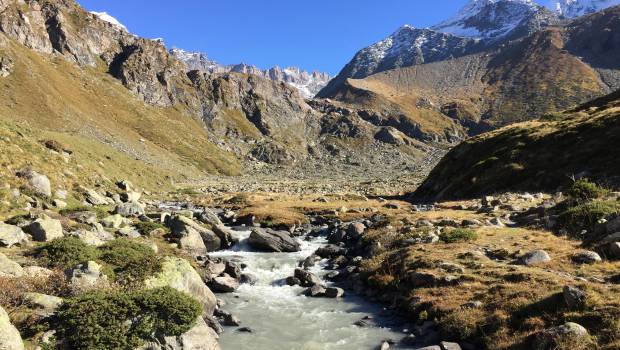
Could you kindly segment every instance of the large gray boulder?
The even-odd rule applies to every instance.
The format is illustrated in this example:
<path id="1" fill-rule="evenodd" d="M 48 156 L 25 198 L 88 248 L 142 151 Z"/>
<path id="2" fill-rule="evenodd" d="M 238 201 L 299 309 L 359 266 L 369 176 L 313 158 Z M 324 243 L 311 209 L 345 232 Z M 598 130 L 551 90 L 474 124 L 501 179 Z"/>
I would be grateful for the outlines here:
<path id="1" fill-rule="evenodd" d="M 83 189 L 86 201 L 91 204 L 96 206 L 105 205 L 109 204 L 108 200 L 106 197 L 92 189 L 86 188 Z"/>
<path id="2" fill-rule="evenodd" d="M 6 311 L 0 306 L 0 350 L 24 350 L 24 345 L 21 336 L 19 332 L 11 323 L 8 315 Z"/>
<path id="3" fill-rule="evenodd" d="M 50 197 L 52 193 L 51 188 L 51 183 L 48 177 L 33 171 L 31 171 L 26 175 L 30 187 L 36 194 L 44 196 Z"/>
<path id="4" fill-rule="evenodd" d="M 203 306 L 204 315 L 211 316 L 216 306 L 217 301 L 215 296 L 205 284 L 198 273 L 187 260 L 174 257 L 167 257 L 162 264 L 162 272 L 144 282 L 147 288 L 157 288 L 167 286 L 188 294 L 197 299 Z"/>
<path id="5" fill-rule="evenodd" d="M 576 323 L 568 322 L 563 325 L 551 328 L 539 333 L 535 338 L 533 344 L 533 350 L 540 350 L 557 349 L 564 344 L 571 344 L 575 346 L 579 345 L 583 346 L 590 342 L 588 331 L 582 326 Z"/>
<path id="6" fill-rule="evenodd" d="M 39 293 L 25 293 L 23 298 L 25 303 L 32 308 L 34 308 L 38 315 L 42 317 L 47 317 L 52 316 L 61 305 L 63 303 L 63 299 L 55 296 L 47 295 Z"/>
<path id="7" fill-rule="evenodd" d="M 269 229 L 253 228 L 247 243 L 256 250 L 270 252 L 296 252 L 301 250 L 300 245 L 287 231 L 277 231 Z"/>
<path id="8" fill-rule="evenodd" d="M 81 229 L 73 232 L 69 235 L 79 238 L 83 242 L 89 245 L 96 246 L 100 246 L 112 240 L 114 240 L 114 236 L 110 233 L 104 230 L 100 231 L 95 231 L 85 230 Z"/>
<path id="9" fill-rule="evenodd" d="M 17 263 L 8 258 L 5 254 L 0 253 L 0 277 L 20 277 L 24 275 L 23 268 Z"/>
<path id="10" fill-rule="evenodd" d="M 223 275 L 225 276 L 215 277 L 209 284 L 214 292 L 225 293 L 231 293 L 235 291 L 239 286 L 239 282 L 235 279 L 227 275 Z"/>
<path id="11" fill-rule="evenodd" d="M 12 247 L 13 245 L 20 244 L 27 242 L 28 238 L 21 228 L 17 226 L 10 225 L 0 222 L 0 246 L 8 247 Z"/>
<path id="12" fill-rule="evenodd" d="M 171 230 L 171 235 L 176 242 L 178 243 L 180 248 L 193 254 L 201 255 L 221 249 L 221 239 L 212 231 L 202 226 L 191 219 L 181 215 L 175 215 L 167 220 L 168 225 Z"/>
<path id="13" fill-rule="evenodd" d="M 543 250 L 535 250 L 525 254 L 522 258 L 521 256 L 521 262 L 525 265 L 530 266 L 543 264 L 551 261 L 551 258 L 547 252 Z"/>
<path id="14" fill-rule="evenodd" d="M 115 209 L 115 213 L 120 215 L 124 217 L 135 217 L 140 216 L 145 214 L 144 206 L 140 203 L 136 201 L 130 201 L 130 202 L 119 204 Z"/>
<path id="15" fill-rule="evenodd" d="M 29 225 L 25 227 L 26 232 L 27 232 L 32 236 L 33 240 L 41 242 L 48 242 L 57 238 L 63 237 L 63 230 L 60 220 L 52 219 L 46 216 L 45 216 L 36 220 Z"/>
<path id="16" fill-rule="evenodd" d="M 156 342 L 151 342 L 140 348 L 140 350 L 219 350 L 218 337 L 217 333 L 211 328 L 207 324 L 201 316 L 197 321 L 195 326 L 187 332 L 180 336 L 176 337 L 160 337 Z"/>

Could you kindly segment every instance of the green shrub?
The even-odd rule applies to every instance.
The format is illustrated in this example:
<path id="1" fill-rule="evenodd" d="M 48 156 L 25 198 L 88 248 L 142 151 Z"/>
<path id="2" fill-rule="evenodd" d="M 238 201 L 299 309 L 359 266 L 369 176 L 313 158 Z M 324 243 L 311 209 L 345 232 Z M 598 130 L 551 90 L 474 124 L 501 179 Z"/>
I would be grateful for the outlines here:
<path id="1" fill-rule="evenodd" d="M 164 336 L 178 336 L 190 330 L 201 313 L 201 306 L 196 300 L 187 295 L 168 287 L 164 287 L 147 291 L 109 294 L 98 292 L 87 293 L 65 301 L 57 313 L 59 335 L 67 344 L 69 348 L 89 350 L 117 350 L 134 349 L 157 337 Z"/>
<path id="2" fill-rule="evenodd" d="M 139 233 L 145 236 L 146 236 L 150 235 L 153 231 L 158 230 L 165 230 L 166 228 L 165 226 L 159 223 L 153 222 L 141 222 L 134 224 Z"/>
<path id="3" fill-rule="evenodd" d="M 572 198 L 578 201 L 587 201 L 596 199 L 600 198 L 609 192 L 596 184 L 585 178 L 583 178 L 576 181 L 575 182 L 568 191 L 568 195 Z"/>
<path id="4" fill-rule="evenodd" d="M 153 275 L 161 270 L 161 261 L 152 248 L 138 242 L 125 238 L 121 238 L 109 242 L 98 248 L 99 254 L 99 259 L 106 267 L 109 271 L 112 278 L 121 285 L 130 286 L 140 285 L 148 277 Z"/>
<path id="5" fill-rule="evenodd" d="M 613 201 L 595 201 L 593 202 L 588 202 L 569 207 L 560 214 L 559 221 L 560 226 L 563 227 L 572 233 L 578 233 L 584 230 L 591 230 L 598 221 L 602 219 L 618 213 L 620 212 L 620 203 Z"/>
<path id="6" fill-rule="evenodd" d="M 66 269 L 91 260 L 96 260 L 98 254 L 96 248 L 88 245 L 76 237 L 63 237 L 51 241 L 35 249 L 34 254 L 43 264 L 49 267 Z"/>
<path id="7" fill-rule="evenodd" d="M 477 240 L 478 236 L 476 232 L 470 229 L 456 228 L 457 229 L 449 230 L 445 231 L 440 234 L 440 240 L 446 243 L 455 243 L 472 241 Z"/>

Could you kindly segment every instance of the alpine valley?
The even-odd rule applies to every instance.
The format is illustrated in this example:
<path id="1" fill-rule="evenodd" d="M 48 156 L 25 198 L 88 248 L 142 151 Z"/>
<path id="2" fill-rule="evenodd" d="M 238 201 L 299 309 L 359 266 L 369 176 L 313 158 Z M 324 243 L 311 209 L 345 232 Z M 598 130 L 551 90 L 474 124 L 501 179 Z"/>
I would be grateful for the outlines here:
<path id="1" fill-rule="evenodd" d="M 207 53 L 166 46 L 166 40 L 142 38 L 107 12 L 90 12 L 74 0 L 0 0 L 0 349 L 168 350 L 321 349 L 517 350 L 620 349 L 620 118 L 620 0 L 470 0 L 456 13 L 425 29 L 405 24 L 384 39 L 359 50 L 335 77 L 320 71 L 217 62 Z"/>

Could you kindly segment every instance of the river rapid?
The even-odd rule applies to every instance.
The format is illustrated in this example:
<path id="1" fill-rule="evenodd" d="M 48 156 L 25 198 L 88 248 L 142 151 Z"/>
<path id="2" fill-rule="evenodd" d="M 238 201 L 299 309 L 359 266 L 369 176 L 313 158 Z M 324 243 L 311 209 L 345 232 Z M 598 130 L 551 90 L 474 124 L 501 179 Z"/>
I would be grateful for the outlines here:
<path id="1" fill-rule="evenodd" d="M 237 227 L 235 231 L 240 241 L 229 250 L 210 253 L 210 257 L 220 257 L 247 265 L 244 272 L 254 275 L 257 279 L 254 285 L 244 284 L 234 293 L 217 295 L 226 303 L 222 308 L 239 318 L 242 327 L 249 327 L 253 332 L 242 332 L 236 327 L 226 327 L 225 331 L 220 337 L 220 344 L 223 350 L 351 350 L 378 349 L 383 342 L 387 340 L 398 342 L 403 336 L 398 327 L 399 322 L 379 305 L 368 302 L 348 292 L 342 299 L 313 298 L 302 295 L 305 288 L 297 286 L 289 286 L 283 281 L 287 277 L 292 276 L 299 261 L 313 254 L 318 248 L 327 243 L 324 238 L 297 238 L 301 244 L 301 251 L 293 253 L 264 253 L 252 251 L 247 242 L 250 233 L 247 228 Z M 372 316 L 381 327 L 360 327 L 353 324 L 367 316 Z M 319 276 L 326 275 L 325 263 L 319 263 L 310 270 Z"/>

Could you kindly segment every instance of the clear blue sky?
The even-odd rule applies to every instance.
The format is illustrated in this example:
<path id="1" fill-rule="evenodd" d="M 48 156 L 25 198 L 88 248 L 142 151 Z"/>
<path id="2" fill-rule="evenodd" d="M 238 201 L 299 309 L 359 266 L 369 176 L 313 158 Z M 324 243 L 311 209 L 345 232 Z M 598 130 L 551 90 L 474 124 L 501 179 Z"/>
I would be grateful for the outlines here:
<path id="1" fill-rule="evenodd" d="M 335 74 L 347 63 L 358 50 L 385 37 L 405 23 L 420 27 L 427 27 L 453 15 L 467 0 L 209 0 L 77 0 L 81 5 L 90 11 L 105 11 L 115 17 L 133 33 L 148 38 L 163 38 L 167 46 L 205 52 L 213 59 L 221 63 L 228 64 L 243 62 L 266 68 L 273 66 L 298 66 L 307 70 L 317 70 Z"/>

